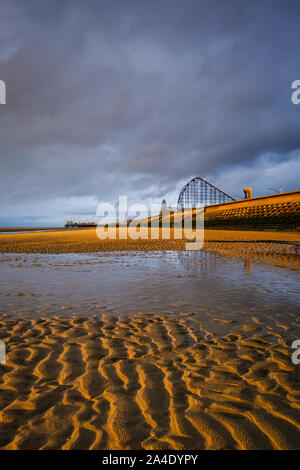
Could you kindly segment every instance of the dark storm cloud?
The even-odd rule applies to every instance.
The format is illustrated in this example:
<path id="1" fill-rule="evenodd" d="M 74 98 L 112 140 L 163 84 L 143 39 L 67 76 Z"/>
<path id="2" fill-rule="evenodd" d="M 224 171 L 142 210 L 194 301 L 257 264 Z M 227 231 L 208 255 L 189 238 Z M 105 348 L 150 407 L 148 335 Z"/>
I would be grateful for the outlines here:
<path id="1" fill-rule="evenodd" d="M 300 4 L 296 1 L 177 1 L 173 0 L 147 1 L 19 1 L 1 1 L 0 12 L 0 78 L 7 83 L 7 104 L 0 107 L 0 132 L 1 214 L 37 215 L 94 211 L 98 200 L 115 201 L 119 194 L 128 194 L 134 202 L 176 195 L 181 183 L 190 177 L 198 175 L 209 178 L 228 192 L 240 193 L 242 184 L 253 185 L 258 193 L 267 191 L 261 174 L 274 179 L 287 190 L 297 189 L 298 179 L 294 169 L 299 160 L 300 136 L 300 107 L 291 104 L 291 82 L 299 78 L 300 60 L 297 47 Z"/>

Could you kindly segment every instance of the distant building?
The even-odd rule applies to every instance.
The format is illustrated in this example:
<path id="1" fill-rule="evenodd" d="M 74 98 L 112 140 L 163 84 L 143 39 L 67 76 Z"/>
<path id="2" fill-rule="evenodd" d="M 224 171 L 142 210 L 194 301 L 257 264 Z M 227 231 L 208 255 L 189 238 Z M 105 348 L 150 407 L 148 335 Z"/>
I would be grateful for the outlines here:
<path id="1" fill-rule="evenodd" d="M 168 211 L 168 208 L 167 203 L 165 199 L 163 199 L 161 205 L 161 210 L 160 212 L 162 213 Z"/>

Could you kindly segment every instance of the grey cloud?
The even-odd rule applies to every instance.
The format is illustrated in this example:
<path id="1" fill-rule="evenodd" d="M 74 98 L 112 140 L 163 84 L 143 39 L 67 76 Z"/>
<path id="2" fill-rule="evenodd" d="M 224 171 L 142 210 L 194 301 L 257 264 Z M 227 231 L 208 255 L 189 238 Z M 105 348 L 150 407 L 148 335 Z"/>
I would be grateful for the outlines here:
<path id="1" fill-rule="evenodd" d="M 1 214 L 24 212 L 28 215 L 35 213 L 37 199 L 52 218 L 58 213 L 57 198 L 65 202 L 66 211 L 82 210 L 86 201 L 114 201 L 120 193 L 127 194 L 136 202 L 156 199 L 173 194 L 179 183 L 195 175 L 213 178 L 227 191 L 239 192 L 242 172 L 247 172 L 254 180 L 264 155 L 272 153 L 271 164 L 277 166 L 286 161 L 283 184 L 286 190 L 297 189 L 298 179 L 292 170 L 297 158 L 293 152 L 300 148 L 300 109 L 290 103 L 290 83 L 299 77 L 300 59 L 296 46 L 300 5 L 297 1 L 228 2 L 159 0 L 153 1 L 27 1 L 7 0 L 0 4 L 0 78 L 7 82 L 7 105 L 0 107 L 0 146 Z M 229 183 L 226 174 L 237 180 Z"/>

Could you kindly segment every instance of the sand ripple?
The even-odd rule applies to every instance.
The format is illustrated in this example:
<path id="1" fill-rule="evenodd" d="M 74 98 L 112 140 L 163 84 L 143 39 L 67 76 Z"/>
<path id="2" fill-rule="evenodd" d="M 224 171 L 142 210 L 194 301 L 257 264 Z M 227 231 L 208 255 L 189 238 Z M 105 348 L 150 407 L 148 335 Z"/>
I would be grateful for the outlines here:
<path id="1" fill-rule="evenodd" d="M 137 315 L 114 318 L 110 316 L 65 319 L 61 318 L 20 320 L 6 319 L 1 320 L 1 337 L 7 344 L 7 364 L 0 366 L 0 449 L 270 449 L 300 449 L 300 367 L 292 365 L 290 358 L 291 352 L 283 336 L 258 335 L 255 330 L 232 333 L 228 336 L 218 337 L 199 328 L 197 320 L 192 315 L 173 318 L 156 315 Z"/>

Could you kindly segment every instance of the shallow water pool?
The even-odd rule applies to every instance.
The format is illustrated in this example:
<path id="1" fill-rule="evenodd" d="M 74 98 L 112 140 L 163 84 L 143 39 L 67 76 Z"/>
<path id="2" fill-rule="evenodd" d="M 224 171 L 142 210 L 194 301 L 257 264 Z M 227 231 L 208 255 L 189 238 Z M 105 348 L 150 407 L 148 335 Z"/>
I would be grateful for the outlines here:
<path id="1" fill-rule="evenodd" d="M 0 312 L 9 316 L 26 317 L 37 317 L 85 315 L 108 313 L 112 315 L 127 314 L 138 312 L 150 314 L 177 315 L 193 314 L 197 316 L 202 326 L 206 326 L 216 331 L 237 323 L 243 323 L 252 319 L 268 328 L 298 328 L 300 321 L 300 305 L 299 288 L 300 272 L 296 265 L 285 263 L 285 267 L 263 262 L 253 262 L 249 256 L 245 259 L 225 256 L 206 251 L 162 251 L 158 252 L 118 252 L 108 253 L 47 255 L 43 254 L 0 254 Z"/>

